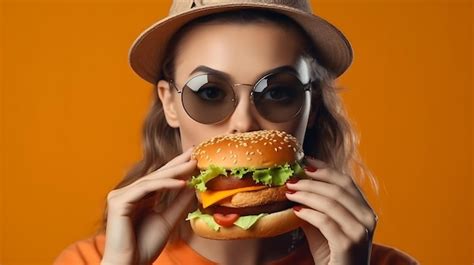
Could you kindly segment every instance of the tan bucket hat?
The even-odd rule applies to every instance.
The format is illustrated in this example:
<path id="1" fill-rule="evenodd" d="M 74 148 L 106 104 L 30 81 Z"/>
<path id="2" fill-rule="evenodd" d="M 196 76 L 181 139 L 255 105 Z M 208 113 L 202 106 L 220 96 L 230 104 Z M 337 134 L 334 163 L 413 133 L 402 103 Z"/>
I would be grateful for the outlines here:
<path id="1" fill-rule="evenodd" d="M 173 0 L 168 16 L 152 25 L 139 35 L 132 45 L 129 51 L 129 62 L 133 70 L 141 77 L 152 84 L 156 84 L 161 78 L 160 73 L 161 67 L 169 40 L 178 29 L 191 20 L 210 14 L 246 8 L 257 8 L 271 10 L 286 15 L 296 21 L 311 37 L 320 57 L 318 58 L 321 64 L 337 77 L 344 73 L 351 63 L 353 58 L 352 48 L 349 42 L 340 30 L 322 18 L 313 14 L 308 0 Z"/>

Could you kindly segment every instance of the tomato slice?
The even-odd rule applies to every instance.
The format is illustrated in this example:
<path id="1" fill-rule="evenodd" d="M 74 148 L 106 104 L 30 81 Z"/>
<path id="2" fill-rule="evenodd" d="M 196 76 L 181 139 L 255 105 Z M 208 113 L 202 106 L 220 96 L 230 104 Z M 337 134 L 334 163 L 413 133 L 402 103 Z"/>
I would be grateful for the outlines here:
<path id="1" fill-rule="evenodd" d="M 214 212 L 213 217 L 217 224 L 218 224 L 224 227 L 229 227 L 233 225 L 233 224 L 240 216 L 237 214 L 231 213 L 233 214 L 226 214 L 226 215 L 219 213 L 215 213 Z"/>

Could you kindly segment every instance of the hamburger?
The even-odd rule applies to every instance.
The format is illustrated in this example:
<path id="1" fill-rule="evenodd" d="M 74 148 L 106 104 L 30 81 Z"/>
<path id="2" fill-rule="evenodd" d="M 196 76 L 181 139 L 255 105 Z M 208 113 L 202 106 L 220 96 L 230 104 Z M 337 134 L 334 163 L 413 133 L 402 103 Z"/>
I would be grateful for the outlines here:
<path id="1" fill-rule="evenodd" d="M 199 236 L 212 239 L 236 239 L 270 237 L 291 231 L 299 227 L 302 222 L 292 211 L 293 203 L 288 200 L 285 195 L 287 189 L 285 183 L 290 179 L 303 177 L 303 172 L 300 163 L 304 155 L 301 147 L 295 137 L 282 131 L 270 130 L 257 131 L 219 136 L 204 142 L 197 146 L 193 151 L 192 158 L 196 159 L 200 174 L 191 178 L 189 184 L 195 189 L 198 201 L 198 207 L 194 212 L 187 214 L 193 231 Z"/>

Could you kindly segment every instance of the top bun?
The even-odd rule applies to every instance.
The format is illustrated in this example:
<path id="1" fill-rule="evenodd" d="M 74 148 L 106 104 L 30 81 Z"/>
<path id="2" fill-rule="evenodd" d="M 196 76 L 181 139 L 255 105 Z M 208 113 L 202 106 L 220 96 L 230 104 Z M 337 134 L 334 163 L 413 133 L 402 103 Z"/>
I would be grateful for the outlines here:
<path id="1" fill-rule="evenodd" d="M 291 164 L 303 157 L 302 149 L 295 137 L 283 131 L 271 130 L 260 130 L 251 132 L 232 134 L 215 137 L 198 145 L 193 151 L 192 158 L 198 160 L 197 167 L 200 169 L 205 169 L 210 165 L 214 165 L 229 169 L 238 167 L 259 168 L 267 168 L 285 164 L 286 163 Z"/>

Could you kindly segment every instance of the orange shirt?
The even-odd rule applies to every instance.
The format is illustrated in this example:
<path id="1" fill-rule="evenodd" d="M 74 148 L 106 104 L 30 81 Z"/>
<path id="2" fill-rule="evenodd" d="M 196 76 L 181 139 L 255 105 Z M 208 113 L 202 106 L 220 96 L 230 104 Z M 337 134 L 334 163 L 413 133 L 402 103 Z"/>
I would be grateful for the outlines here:
<path id="1" fill-rule="evenodd" d="M 65 249 L 55 260 L 54 265 L 80 265 L 99 264 L 104 251 L 105 243 L 105 235 L 102 233 L 93 237 L 76 242 Z M 187 264 L 200 265 L 214 265 L 215 263 L 203 257 L 196 252 L 183 241 L 178 241 L 172 244 L 168 244 L 153 265 L 174 265 Z M 396 265 L 419 264 L 416 260 L 399 250 L 378 244 L 373 244 L 371 259 L 371 265 Z M 271 265 L 281 265 L 286 264 L 299 265 L 314 264 L 311 255 L 306 247 L 300 247 L 287 256 L 271 263 Z"/>

